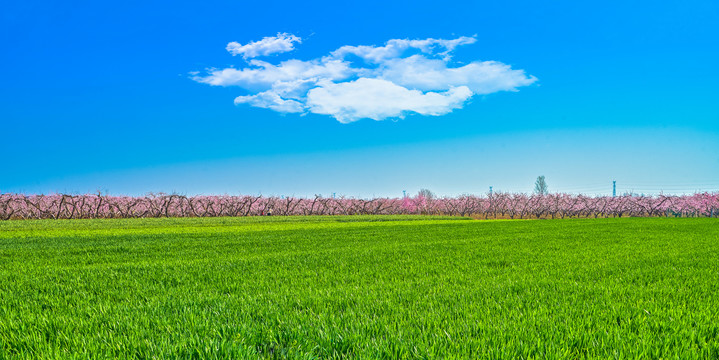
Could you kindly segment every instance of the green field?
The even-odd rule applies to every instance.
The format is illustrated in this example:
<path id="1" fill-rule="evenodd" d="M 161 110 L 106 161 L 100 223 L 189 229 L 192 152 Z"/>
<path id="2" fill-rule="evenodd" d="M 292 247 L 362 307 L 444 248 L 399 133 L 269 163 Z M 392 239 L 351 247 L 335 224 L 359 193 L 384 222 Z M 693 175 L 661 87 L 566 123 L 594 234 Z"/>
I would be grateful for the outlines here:
<path id="1" fill-rule="evenodd" d="M 0 359 L 9 358 L 356 358 L 499 358 L 719 358 L 719 220 L 703 218 L 636 218 L 569 220 L 481 221 L 460 218 L 355 216 L 351 217 L 303 217 L 23 221 L 0 222 Z"/>

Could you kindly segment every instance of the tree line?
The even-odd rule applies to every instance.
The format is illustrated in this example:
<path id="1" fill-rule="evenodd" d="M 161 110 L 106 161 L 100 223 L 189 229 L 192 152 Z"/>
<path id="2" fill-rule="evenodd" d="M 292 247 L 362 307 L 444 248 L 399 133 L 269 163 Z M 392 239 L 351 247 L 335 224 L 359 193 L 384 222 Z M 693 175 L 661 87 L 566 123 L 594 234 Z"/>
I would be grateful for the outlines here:
<path id="1" fill-rule="evenodd" d="M 496 192 L 484 195 L 463 195 L 455 197 L 437 197 L 427 190 L 416 195 L 399 198 L 381 198 L 365 199 L 341 197 L 323 197 L 319 195 L 309 198 L 241 195 L 191 196 L 175 194 L 150 194 L 143 196 L 111 196 L 103 193 L 80 195 L 58 194 L 46 195 L 0 194 L 0 219 L 72 219 L 127 218 L 251 216 L 281 215 L 407 215 L 411 214 L 469 216 L 488 219 L 495 218 L 521 219 L 536 218 L 613 217 L 634 216 L 719 217 L 719 193 L 701 193 L 680 196 L 672 195 L 644 196 L 592 196 L 557 193 L 536 193 L 532 194 Z"/>

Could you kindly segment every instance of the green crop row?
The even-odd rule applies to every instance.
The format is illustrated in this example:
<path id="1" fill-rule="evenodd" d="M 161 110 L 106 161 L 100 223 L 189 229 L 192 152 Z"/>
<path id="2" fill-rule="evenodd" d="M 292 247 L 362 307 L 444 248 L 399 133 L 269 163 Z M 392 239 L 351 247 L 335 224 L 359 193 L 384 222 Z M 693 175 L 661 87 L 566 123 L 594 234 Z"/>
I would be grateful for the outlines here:
<path id="1" fill-rule="evenodd" d="M 0 221 L 0 358 L 134 358 L 185 359 L 266 358 L 320 359 L 333 358 L 394 359 L 479 358 L 612 358 L 719 359 L 719 220 L 708 218 L 632 218 L 577 220 L 476 221 L 471 219 L 404 216 L 356 216 L 342 217 L 181 218 L 157 219 Z"/>

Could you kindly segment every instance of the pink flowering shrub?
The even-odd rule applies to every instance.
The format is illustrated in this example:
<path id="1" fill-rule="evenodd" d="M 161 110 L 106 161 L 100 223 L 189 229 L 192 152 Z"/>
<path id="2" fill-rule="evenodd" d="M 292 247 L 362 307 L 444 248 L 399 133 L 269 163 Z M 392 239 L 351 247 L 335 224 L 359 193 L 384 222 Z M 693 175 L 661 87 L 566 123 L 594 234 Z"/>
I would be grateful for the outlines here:
<path id="1" fill-rule="evenodd" d="M 189 196 L 174 194 L 152 194 L 137 197 L 96 194 L 80 195 L 55 194 L 47 195 L 0 194 L 0 219 L 81 219 L 104 218 L 179 217 L 258 216 L 270 214 L 283 216 L 296 215 L 370 215 L 415 214 L 472 216 L 486 218 L 544 218 L 644 216 L 719 217 L 719 193 L 700 193 L 682 196 L 667 195 L 651 196 L 592 196 L 563 194 L 531 195 L 517 193 L 496 193 L 486 196 L 464 195 L 457 197 L 436 198 L 419 195 L 414 197 L 361 199 L 351 198 L 327 198 L 319 196 L 312 198 L 251 196 L 247 195 Z"/>

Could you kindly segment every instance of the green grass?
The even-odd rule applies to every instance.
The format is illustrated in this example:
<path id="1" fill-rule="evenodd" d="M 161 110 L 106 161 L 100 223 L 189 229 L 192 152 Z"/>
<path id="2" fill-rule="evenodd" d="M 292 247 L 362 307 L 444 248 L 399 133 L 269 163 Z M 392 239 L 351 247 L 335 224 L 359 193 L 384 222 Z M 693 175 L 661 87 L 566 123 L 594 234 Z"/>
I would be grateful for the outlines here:
<path id="1" fill-rule="evenodd" d="M 0 221 L 0 358 L 323 358 L 617 358 L 719 358 L 719 221 L 715 219 L 634 218 L 577 220 L 477 221 L 457 218 L 359 217 L 298 217 L 37 221 Z"/>

